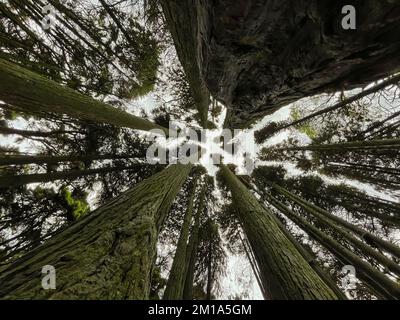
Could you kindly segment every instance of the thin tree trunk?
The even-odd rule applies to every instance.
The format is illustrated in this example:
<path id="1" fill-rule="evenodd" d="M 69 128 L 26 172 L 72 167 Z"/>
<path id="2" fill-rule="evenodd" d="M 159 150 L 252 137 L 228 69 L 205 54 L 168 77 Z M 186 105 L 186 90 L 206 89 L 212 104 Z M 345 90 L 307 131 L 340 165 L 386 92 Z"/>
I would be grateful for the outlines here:
<path id="1" fill-rule="evenodd" d="M 64 134 L 81 133 L 76 131 L 71 131 L 59 130 L 47 132 L 39 131 L 22 130 L 13 128 L 3 127 L 1 125 L 0 130 L 0 134 L 4 134 L 9 135 L 15 134 L 20 135 L 26 137 L 53 137 L 59 135 Z"/>
<path id="2" fill-rule="evenodd" d="M 300 146 L 294 147 L 290 147 L 274 148 L 274 151 L 342 151 L 359 151 L 382 150 L 391 150 L 400 148 L 400 139 L 381 139 L 383 140 L 360 141 L 355 141 L 338 143 L 315 145 Z"/>
<path id="3" fill-rule="evenodd" d="M 50 240 L 13 263 L 0 273 L 0 298 L 5 299 L 148 299 L 150 288 L 150 276 L 155 255 L 158 233 L 176 195 L 190 172 L 191 165 L 173 165 L 143 181 L 72 225 L 53 236 Z M 52 265 L 56 270 L 56 290 L 44 290 L 41 285 L 41 270 L 44 265 Z"/>
<path id="4" fill-rule="evenodd" d="M 93 169 L 77 170 L 72 170 L 57 172 L 53 172 L 41 174 L 14 175 L 0 176 L 0 188 L 5 188 L 19 186 L 28 184 L 33 183 L 43 183 L 50 182 L 58 180 L 67 179 L 75 179 L 81 177 L 102 173 L 126 170 L 131 170 L 136 169 L 142 165 L 140 164 L 124 167 L 110 167 Z"/>
<path id="5" fill-rule="evenodd" d="M 270 196 L 268 200 L 279 210 L 298 225 L 319 243 L 330 251 L 344 264 L 352 264 L 356 269 L 357 273 L 357 277 L 366 282 L 366 283 L 388 299 L 400 299 L 400 286 L 391 280 L 378 270 L 375 269 L 369 264 L 352 252 L 340 244 L 335 240 L 311 224 L 305 219 L 295 213 L 276 199 Z"/>
<path id="6" fill-rule="evenodd" d="M 195 182 L 191 193 L 187 210 L 185 214 L 181 230 L 180 236 L 178 241 L 176 250 L 173 262 L 167 283 L 163 298 L 167 300 L 182 300 L 185 280 L 188 267 L 187 268 L 188 263 L 186 249 L 187 251 L 187 241 L 188 239 L 190 226 L 192 218 L 194 197 L 195 196 L 196 182 Z"/>
<path id="7" fill-rule="evenodd" d="M 65 87 L 38 74 L 28 70 L 6 60 L 0 59 L 0 99 L 20 110 L 24 112 L 30 113 L 40 112 L 65 114 L 77 118 L 102 123 L 108 123 L 116 126 L 148 131 L 154 129 L 159 129 L 168 134 L 168 129 L 144 119 L 135 116 L 113 107 L 107 104 L 84 95 L 67 87 Z"/>
<path id="8" fill-rule="evenodd" d="M 211 231 L 207 240 L 209 241 L 208 250 L 207 272 L 207 279 L 206 296 L 207 300 L 211 300 L 212 298 L 212 254 L 213 250 L 212 245 L 213 239 L 212 237 L 213 235 Z"/>
<path id="9" fill-rule="evenodd" d="M 127 159 L 131 159 L 136 157 L 133 155 L 111 155 L 113 154 L 105 155 L 100 155 L 95 154 L 91 155 L 76 155 L 56 156 L 34 155 L 4 155 L 0 156 L 0 165 L 12 165 L 35 164 L 56 164 L 62 162 L 75 162 L 80 161 L 80 162 L 100 160 L 106 160 Z"/>
<path id="10" fill-rule="evenodd" d="M 195 216 L 195 220 L 194 225 L 192 229 L 190 238 L 189 243 L 187 249 L 187 254 L 186 258 L 189 262 L 184 286 L 183 295 L 184 300 L 193 300 L 193 285 L 194 279 L 195 267 L 197 256 L 199 238 L 200 219 L 205 206 L 205 199 L 206 185 L 204 185 L 201 192 L 199 201 L 199 205 Z"/>
<path id="11" fill-rule="evenodd" d="M 369 232 L 356 226 L 337 216 L 332 214 L 325 210 L 301 198 L 282 187 L 274 183 L 269 184 L 277 191 L 288 198 L 302 206 L 305 206 L 316 211 L 318 213 L 335 222 L 341 226 L 355 233 L 367 242 L 372 244 L 377 247 L 386 251 L 399 258 L 400 258 L 400 248 L 397 246 L 380 238 Z"/>
<path id="12" fill-rule="evenodd" d="M 400 80 L 400 75 L 390 77 L 390 78 L 374 86 L 369 89 L 363 91 L 332 106 L 313 113 L 300 119 L 291 122 L 287 124 L 281 126 L 277 128 L 272 132 L 275 133 L 279 131 L 293 126 L 301 124 L 311 119 L 342 108 L 347 106 L 352 103 L 362 98 L 379 91 L 391 85 L 398 83 Z M 267 139 L 270 135 L 264 137 L 265 131 L 268 127 L 258 130 L 255 135 L 258 136 L 258 143 L 261 143 Z"/>
<path id="13" fill-rule="evenodd" d="M 328 286 L 312 268 L 282 231 L 276 222 L 272 213 L 264 209 L 258 201 L 229 169 L 225 165 L 221 165 L 221 174 L 226 184 L 231 191 L 234 205 L 236 206 L 239 220 L 250 243 L 260 269 L 263 283 L 271 299 L 338 299 L 337 295 Z"/>

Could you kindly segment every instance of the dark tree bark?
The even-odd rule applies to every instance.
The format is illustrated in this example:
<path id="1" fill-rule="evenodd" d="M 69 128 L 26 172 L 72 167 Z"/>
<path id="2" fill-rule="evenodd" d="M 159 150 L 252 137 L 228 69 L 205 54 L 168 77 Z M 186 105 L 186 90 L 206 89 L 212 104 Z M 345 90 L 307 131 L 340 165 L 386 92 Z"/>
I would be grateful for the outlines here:
<path id="1" fill-rule="evenodd" d="M 0 298 L 5 299 L 149 299 L 151 269 L 155 258 L 158 233 L 176 195 L 190 172 L 191 165 L 173 165 L 139 184 L 52 237 L 49 241 L 16 261 L 0 273 Z M 41 270 L 44 265 L 53 265 L 56 270 L 56 290 L 44 290 L 41 285 Z"/>
<path id="2" fill-rule="evenodd" d="M 41 174 L 13 175 L 8 175 L 0 176 L 0 188 L 5 188 L 12 187 L 34 183 L 42 183 L 65 179 L 75 179 L 81 177 L 97 174 L 125 170 L 136 169 L 142 165 L 137 163 L 137 165 L 124 167 L 109 167 L 93 169 L 75 170 L 63 171 L 57 172 L 53 172 Z"/>
<path id="3" fill-rule="evenodd" d="M 109 160 L 126 159 L 131 159 L 135 158 L 135 155 L 100 155 L 94 154 L 92 155 L 77 155 L 57 156 L 35 155 L 6 155 L 0 156 L 0 165 L 12 165 L 35 164 L 56 164 L 62 162 L 81 162 L 111 159 Z"/>

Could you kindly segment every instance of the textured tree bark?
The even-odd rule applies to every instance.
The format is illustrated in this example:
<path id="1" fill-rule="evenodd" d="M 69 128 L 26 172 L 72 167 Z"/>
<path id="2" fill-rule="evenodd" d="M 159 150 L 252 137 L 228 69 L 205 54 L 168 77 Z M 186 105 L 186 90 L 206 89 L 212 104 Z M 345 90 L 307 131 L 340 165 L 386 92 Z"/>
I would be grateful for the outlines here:
<path id="1" fill-rule="evenodd" d="M 188 68 L 195 66 L 199 68 L 199 82 L 204 82 L 214 98 L 224 103 L 229 108 L 225 126 L 232 128 L 244 128 L 281 107 L 302 98 L 317 94 L 361 87 L 399 71 L 400 39 L 400 14 L 398 1 L 354 0 L 349 3 L 343 0 L 325 2 L 318 0 L 285 0 L 277 1 L 237 0 L 203 1 L 183 0 L 181 1 L 165 1 L 179 4 L 170 6 L 171 20 L 180 22 L 179 27 L 172 34 L 178 51 L 188 52 L 192 48 L 197 48 L 197 54 L 192 54 L 195 60 Z M 342 8 L 349 4 L 354 5 L 356 12 L 356 30 L 347 30 L 342 27 Z M 182 63 L 186 71 L 187 66 Z"/>
<path id="2" fill-rule="evenodd" d="M 152 266 L 156 253 L 157 234 L 176 195 L 190 172 L 191 165 L 173 165 L 144 181 L 57 234 L 47 242 L 18 260 L 0 273 L 0 299 L 148 299 Z M 56 290 L 44 290 L 41 285 L 42 276 L 41 271 L 44 265 L 53 265 L 56 270 Z"/>
<path id="3" fill-rule="evenodd" d="M 0 165 L 12 165 L 35 164 L 56 164 L 62 162 L 80 162 L 100 160 L 106 160 L 127 159 L 131 159 L 135 158 L 135 155 L 115 155 L 111 154 L 107 155 L 100 155 L 95 154 L 91 155 L 75 155 L 57 156 L 35 155 L 4 155 L 0 156 Z"/>
<path id="4" fill-rule="evenodd" d="M 185 281 L 183 293 L 183 299 L 188 300 L 193 299 L 193 286 L 195 269 L 198 247 L 200 222 L 200 218 L 205 206 L 205 194 L 206 190 L 205 185 L 201 192 L 199 202 L 199 206 L 196 213 L 194 225 L 191 234 L 189 242 L 187 249 L 187 253 L 186 258 L 189 262 L 188 263 L 188 268 Z"/>
<path id="5" fill-rule="evenodd" d="M 75 179 L 81 177 L 102 173 L 134 169 L 136 169 L 142 165 L 140 164 L 124 167 L 109 167 L 93 169 L 78 170 L 74 170 L 55 172 L 40 174 L 14 175 L 8 175 L 0 176 L 0 188 L 12 187 L 34 183 L 42 183 L 65 179 Z"/>
<path id="6" fill-rule="evenodd" d="M 167 283 L 163 298 L 167 300 L 182 300 L 183 296 L 184 285 L 189 262 L 187 259 L 187 243 L 192 216 L 193 210 L 193 205 L 195 193 L 196 183 L 194 183 L 193 189 L 191 193 L 187 210 L 185 214 L 184 219 L 181 230 L 180 236 L 178 240 L 177 246 L 173 262 Z"/>
<path id="7" fill-rule="evenodd" d="M 199 114 L 202 127 L 207 128 L 207 122 L 210 99 L 210 94 L 205 84 L 201 71 L 201 57 L 202 53 L 201 41 L 203 32 L 202 27 L 197 25 L 198 21 L 203 18 L 206 12 L 201 10 L 202 5 L 199 1 L 193 0 L 186 0 L 182 1 L 172 0 L 162 0 L 161 3 L 166 21 L 169 29 L 173 37 L 174 42 L 179 59 L 185 71 Z"/>
<path id="8" fill-rule="evenodd" d="M 93 121 L 101 123 L 108 123 L 116 126 L 148 131 L 154 129 L 159 129 L 168 134 L 168 129 L 160 126 L 147 120 L 140 118 L 84 95 L 67 87 L 65 87 L 38 74 L 23 68 L 11 62 L 0 59 L 0 99 L 19 110 L 29 113 L 41 112 L 65 114 L 80 119 Z"/>
<path id="9" fill-rule="evenodd" d="M 225 182 L 231 191 L 233 201 L 237 209 L 238 217 L 242 225 L 258 263 L 261 271 L 261 277 L 268 295 L 273 299 L 337 299 L 338 297 L 318 275 L 309 264 L 302 256 L 290 240 L 283 233 L 270 212 L 263 208 L 258 201 L 229 169 L 225 165 L 221 165 L 221 174 Z"/>

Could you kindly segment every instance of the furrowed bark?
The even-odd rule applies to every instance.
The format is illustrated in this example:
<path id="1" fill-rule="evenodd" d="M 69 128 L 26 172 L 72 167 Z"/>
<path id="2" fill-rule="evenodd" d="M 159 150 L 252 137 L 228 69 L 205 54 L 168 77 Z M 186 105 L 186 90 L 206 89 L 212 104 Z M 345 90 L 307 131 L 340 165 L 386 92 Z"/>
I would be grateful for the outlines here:
<path id="1" fill-rule="evenodd" d="M 155 255 L 158 233 L 173 200 L 190 172 L 191 165 L 173 165 L 143 181 L 134 187 L 52 237 L 49 241 L 13 263 L 0 273 L 0 299 L 148 299 L 150 288 L 150 276 Z M 56 270 L 56 290 L 44 290 L 41 285 L 42 277 L 41 269 L 46 265 L 53 265 Z"/>
<path id="2" fill-rule="evenodd" d="M 41 111 L 41 112 L 65 114 L 75 118 L 114 125 L 118 127 L 125 127 L 133 129 L 148 131 L 154 129 L 159 129 L 168 134 L 168 129 L 144 119 L 135 116 L 113 107 L 107 104 L 84 95 L 67 87 L 63 86 L 40 75 L 3 59 L 0 59 L 0 99 L 20 110 L 27 113 Z"/>
<path id="3" fill-rule="evenodd" d="M 186 258 L 187 242 L 189 234 L 189 230 L 192 218 L 193 209 L 193 205 L 195 193 L 196 183 L 194 183 L 193 189 L 190 197 L 188 207 L 186 212 L 184 218 L 179 239 L 177 245 L 176 251 L 171 269 L 164 294 L 163 298 L 167 300 L 181 300 L 183 297 L 184 284 L 188 267 L 188 261 Z"/>
<path id="4" fill-rule="evenodd" d="M 273 299 L 338 299 L 337 296 L 319 276 L 302 256 L 290 240 L 283 233 L 273 217 L 272 213 L 264 209 L 257 200 L 238 179 L 225 165 L 221 165 L 221 173 L 227 186 L 231 190 L 233 202 L 237 208 L 238 215 L 255 256 L 261 271 L 261 277 L 269 296 Z"/>

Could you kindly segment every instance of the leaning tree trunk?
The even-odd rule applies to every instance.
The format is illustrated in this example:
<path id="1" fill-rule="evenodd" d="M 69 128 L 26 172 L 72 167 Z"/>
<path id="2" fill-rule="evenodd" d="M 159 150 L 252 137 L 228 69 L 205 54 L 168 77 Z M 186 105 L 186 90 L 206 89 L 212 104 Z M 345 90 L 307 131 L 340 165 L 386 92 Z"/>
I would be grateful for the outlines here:
<path id="1" fill-rule="evenodd" d="M 261 271 L 262 280 L 269 296 L 273 299 L 337 299 L 338 297 L 318 275 L 302 256 L 290 240 L 286 237 L 277 224 L 271 213 L 261 206 L 259 202 L 229 169 L 225 165 L 221 165 L 221 173 L 225 182 L 231 191 L 233 201 L 237 209 L 237 213 L 255 256 Z"/>
<path id="2" fill-rule="evenodd" d="M 65 114 L 79 119 L 111 124 L 116 126 L 148 131 L 154 129 L 160 129 L 167 133 L 168 129 L 160 126 L 147 120 L 140 118 L 85 95 L 48 79 L 43 76 L 26 69 L 4 59 L 0 59 L 0 99 L 21 111 L 29 113 L 35 113 L 39 112 Z"/>
<path id="3" fill-rule="evenodd" d="M 199 238 L 200 218 L 205 206 L 205 201 L 206 185 L 204 185 L 201 192 L 199 202 L 199 206 L 196 213 L 194 225 L 191 234 L 189 242 L 187 249 L 187 253 L 186 258 L 189 262 L 188 263 L 188 267 L 184 286 L 183 295 L 183 299 L 188 300 L 193 299 L 193 286 L 195 269 L 198 247 Z"/>
<path id="4" fill-rule="evenodd" d="M 36 155 L 0 155 L 0 165 L 12 165 L 35 164 L 56 164 L 62 162 L 81 162 L 101 160 L 131 159 L 136 157 L 133 154 L 125 155 L 109 154 L 105 155 L 92 154 L 88 155 L 72 155 L 58 156 Z"/>
<path id="5" fill-rule="evenodd" d="M 194 197 L 195 195 L 196 182 L 195 181 L 193 188 L 189 201 L 188 207 L 186 212 L 184 218 L 179 239 L 177 245 L 176 251 L 171 269 L 164 294 L 163 298 L 169 300 L 181 300 L 183 297 L 184 284 L 185 282 L 188 263 L 186 257 L 187 243 L 189 232 L 190 225 L 192 218 Z"/>
<path id="6" fill-rule="evenodd" d="M 400 258 L 400 247 L 377 236 L 372 233 L 365 230 L 323 209 L 302 198 L 282 187 L 274 183 L 269 184 L 278 192 L 294 202 L 310 211 L 311 210 L 316 213 L 334 222 L 339 226 L 343 228 L 353 232 L 363 239 L 368 243 L 380 249 L 385 251 L 398 258 Z"/>
<path id="7" fill-rule="evenodd" d="M 145 180 L 64 230 L 57 234 L 47 242 L 18 260 L 0 273 L 0 298 L 5 299 L 148 299 L 150 288 L 150 277 L 153 263 L 156 253 L 157 235 L 176 195 L 190 172 L 191 165 L 173 165 Z M 56 290 L 44 290 L 41 285 L 42 276 L 41 271 L 44 265 L 52 265 L 56 270 Z"/>
<path id="8" fill-rule="evenodd" d="M 292 210 L 270 195 L 268 199 L 277 209 L 303 229 L 308 234 L 333 254 L 344 264 L 349 264 L 356 267 L 358 277 L 380 295 L 388 299 L 400 299 L 400 286 L 395 282 L 390 279 L 380 271 L 372 267 L 371 265 L 328 235 L 320 230 L 305 219 L 297 214 Z"/>
<path id="9" fill-rule="evenodd" d="M 319 117 L 326 114 L 348 106 L 352 103 L 386 88 L 387 87 L 396 84 L 400 82 L 400 75 L 389 78 L 379 84 L 372 87 L 344 100 L 337 103 L 331 106 L 315 112 L 308 115 L 302 118 L 282 125 L 276 128 L 270 133 L 269 126 L 268 126 L 261 129 L 255 132 L 255 136 L 257 140 L 260 144 L 273 134 L 274 134 L 284 129 L 304 123 L 314 118 Z"/>
<path id="10" fill-rule="evenodd" d="M 14 187 L 34 183 L 42 183 L 65 179 L 74 179 L 86 176 L 102 173 L 127 170 L 133 170 L 143 165 L 141 164 L 136 164 L 136 165 L 124 167 L 109 167 L 93 169 L 77 170 L 70 170 L 66 171 L 54 172 L 39 174 L 15 175 L 10 175 L 0 176 L 0 188 Z"/>

